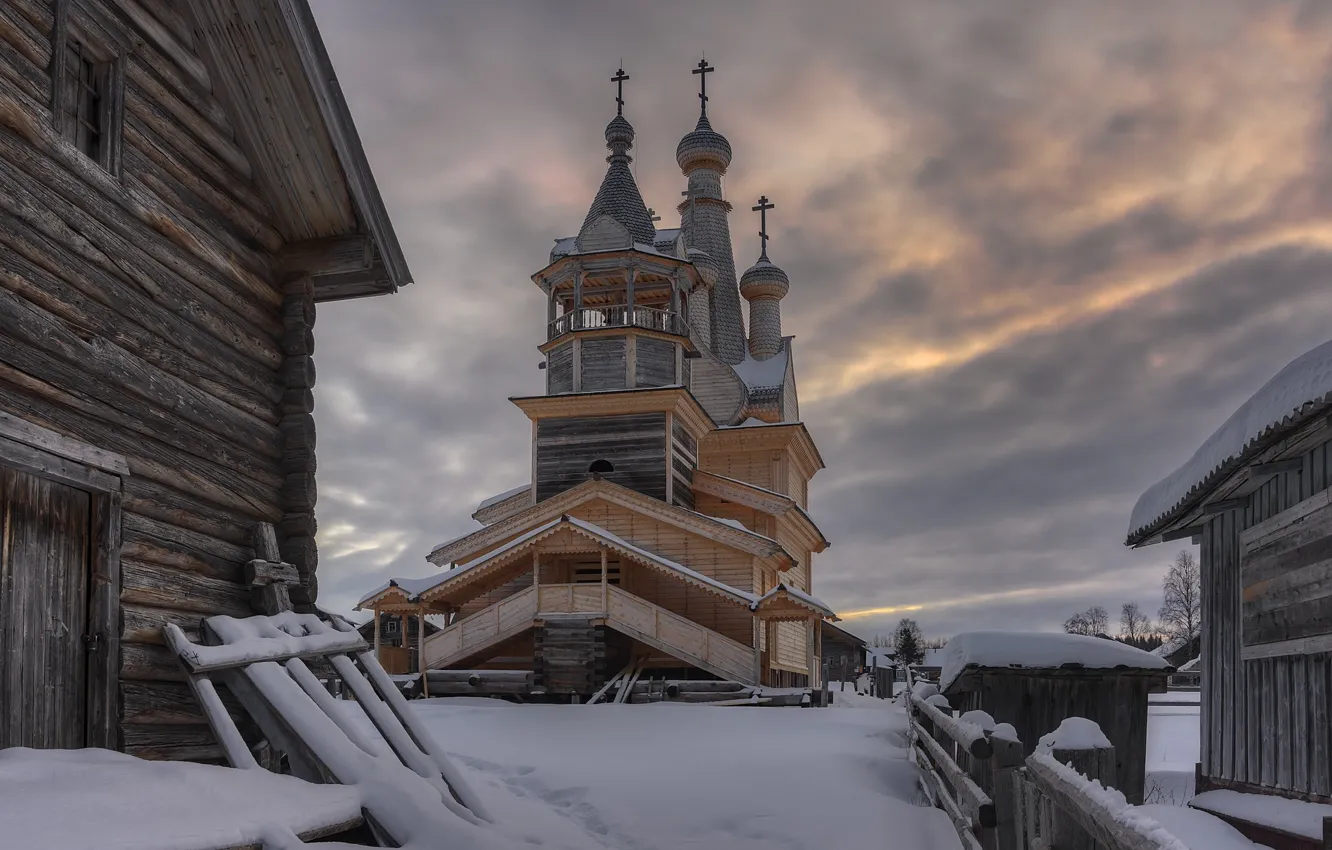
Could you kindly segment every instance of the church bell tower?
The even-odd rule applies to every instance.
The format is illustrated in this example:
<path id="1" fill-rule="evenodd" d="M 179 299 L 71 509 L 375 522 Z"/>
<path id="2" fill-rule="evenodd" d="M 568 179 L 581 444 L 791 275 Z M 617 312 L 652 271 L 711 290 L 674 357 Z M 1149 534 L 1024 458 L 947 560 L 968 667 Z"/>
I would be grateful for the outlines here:
<path id="1" fill-rule="evenodd" d="M 661 500 L 693 506 L 689 483 L 696 461 L 696 440 L 710 424 L 704 414 L 678 410 L 681 405 L 698 407 L 688 392 L 691 362 L 699 353 L 691 332 L 690 293 L 706 293 L 716 277 L 694 263 L 682 233 L 665 231 L 661 239 L 629 168 L 635 132 L 623 113 L 623 83 L 630 78 L 621 69 L 611 80 L 617 84 L 617 113 L 605 129 L 608 168 L 577 236 L 558 240 L 549 265 L 532 277 L 548 301 L 543 344 L 546 396 L 514 400 L 534 421 L 533 469 L 534 497 L 538 502 L 593 477 L 602 477 Z M 693 315 L 706 322 L 708 317 L 695 309 Z"/>

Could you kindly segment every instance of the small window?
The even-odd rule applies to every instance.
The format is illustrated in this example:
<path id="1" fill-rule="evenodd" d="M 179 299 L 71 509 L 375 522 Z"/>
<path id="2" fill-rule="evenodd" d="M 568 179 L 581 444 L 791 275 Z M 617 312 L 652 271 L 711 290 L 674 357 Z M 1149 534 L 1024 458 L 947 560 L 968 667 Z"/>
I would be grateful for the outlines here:
<path id="1" fill-rule="evenodd" d="M 103 146 L 102 142 L 105 126 L 103 111 L 109 69 L 102 63 L 95 63 L 87 53 L 81 41 L 72 38 L 66 41 L 63 74 L 64 93 L 60 128 L 62 135 L 88 157 L 100 163 Z"/>
<path id="2" fill-rule="evenodd" d="M 123 99 L 121 81 L 121 63 L 117 58 L 123 49 L 115 44 L 108 44 L 89 30 L 75 6 L 65 3 L 55 29 L 53 44 L 53 118 L 58 133 L 83 154 L 111 173 L 119 173 L 119 141 L 122 124 L 121 106 Z M 115 41 L 121 37 L 113 32 L 109 38 Z"/>
<path id="3" fill-rule="evenodd" d="M 600 478 L 606 474 L 614 472 L 614 467 L 610 462 L 604 459 L 598 459 L 593 461 L 589 467 L 588 472 L 595 478 Z"/>

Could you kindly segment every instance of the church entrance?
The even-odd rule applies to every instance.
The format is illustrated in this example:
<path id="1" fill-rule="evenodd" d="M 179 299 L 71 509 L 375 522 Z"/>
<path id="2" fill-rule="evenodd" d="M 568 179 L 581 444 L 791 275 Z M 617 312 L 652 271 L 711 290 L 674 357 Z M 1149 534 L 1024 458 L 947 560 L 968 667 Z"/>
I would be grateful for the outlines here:
<path id="1" fill-rule="evenodd" d="M 40 748 L 77 748 L 85 745 L 88 697 L 87 643 L 92 527 L 92 496 L 86 491 L 0 465 L 0 749 L 13 746 Z"/>

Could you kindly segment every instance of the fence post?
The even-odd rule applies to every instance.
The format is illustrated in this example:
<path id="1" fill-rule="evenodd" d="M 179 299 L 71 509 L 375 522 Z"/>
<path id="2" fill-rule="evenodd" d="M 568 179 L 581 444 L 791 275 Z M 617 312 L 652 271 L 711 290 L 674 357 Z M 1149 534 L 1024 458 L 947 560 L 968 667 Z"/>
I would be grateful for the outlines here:
<path id="1" fill-rule="evenodd" d="M 1027 850 L 1023 845 L 1023 802 L 1018 786 L 1020 781 L 1017 773 L 1024 765 L 1024 748 L 1011 724 L 997 724 L 989 736 L 993 754 L 990 763 L 992 789 L 987 789 L 994 801 L 996 816 L 996 826 L 994 833 L 998 850 Z"/>
<path id="2" fill-rule="evenodd" d="M 1099 780 L 1103 786 L 1113 787 L 1116 774 L 1115 750 L 1104 737 L 1096 723 L 1082 718 L 1067 718 L 1062 722 L 1059 730 L 1043 737 L 1038 748 L 1047 750 L 1054 759 L 1070 767 L 1092 780 Z M 1054 811 L 1051 844 L 1061 850 L 1095 850 L 1096 842 L 1076 822 L 1061 811 Z M 1093 728 L 1103 745 L 1092 746 L 1087 734 L 1079 735 L 1080 740 L 1070 741 L 1063 733 L 1070 728 L 1070 721 L 1078 721 L 1088 733 Z"/>

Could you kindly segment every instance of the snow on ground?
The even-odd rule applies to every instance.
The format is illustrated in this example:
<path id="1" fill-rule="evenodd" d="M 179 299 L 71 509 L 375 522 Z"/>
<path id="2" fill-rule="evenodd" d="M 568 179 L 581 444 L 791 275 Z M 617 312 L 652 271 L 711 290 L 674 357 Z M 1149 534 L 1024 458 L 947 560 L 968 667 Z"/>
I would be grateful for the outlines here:
<path id="1" fill-rule="evenodd" d="M 917 770 L 907 762 L 904 748 L 905 716 L 898 705 L 847 689 L 835 691 L 833 709 L 722 707 L 672 703 L 644 705 L 515 705 L 496 700 L 457 698 L 412 701 L 433 735 L 465 772 L 468 782 L 496 817 L 498 831 L 514 840 L 565 850 L 612 847 L 624 850 L 759 850 L 823 850 L 834 833 L 842 847 L 875 847 L 884 850 L 955 850 L 960 844 L 944 812 L 917 806 Z"/>
<path id="2" fill-rule="evenodd" d="M 1226 815 L 1304 837 L 1316 842 L 1323 840 L 1323 820 L 1332 816 L 1332 805 L 1319 804 L 1267 795 L 1250 794 L 1229 790 L 1215 790 L 1202 793 L 1194 798 L 1193 805 L 1206 811 Z"/>
<path id="3" fill-rule="evenodd" d="M 1144 802 L 1184 806 L 1193 795 L 1196 765 L 1200 752 L 1200 709 L 1197 692 L 1171 692 L 1166 694 L 1152 695 L 1149 709 L 1147 743 L 1147 771 Z"/>
<path id="4" fill-rule="evenodd" d="M 1267 850 L 1264 846 L 1253 843 L 1234 828 L 1220 819 L 1186 807 L 1158 804 L 1137 807 L 1138 812 L 1152 819 L 1185 845 L 1192 850 Z"/>
<path id="5" fill-rule="evenodd" d="M 361 810 L 359 791 L 343 786 L 309 784 L 293 777 L 186 763 L 150 762 L 107 750 L 40 750 L 13 748 L 0 751 L 0 846 L 39 850 L 187 850 L 259 843 L 271 827 L 285 827 L 296 832 L 356 820 Z"/>

